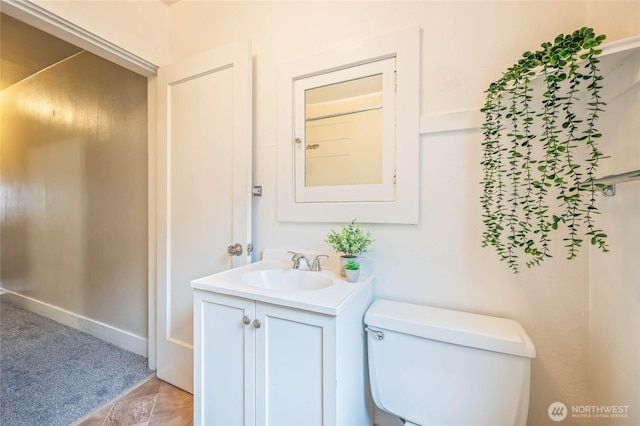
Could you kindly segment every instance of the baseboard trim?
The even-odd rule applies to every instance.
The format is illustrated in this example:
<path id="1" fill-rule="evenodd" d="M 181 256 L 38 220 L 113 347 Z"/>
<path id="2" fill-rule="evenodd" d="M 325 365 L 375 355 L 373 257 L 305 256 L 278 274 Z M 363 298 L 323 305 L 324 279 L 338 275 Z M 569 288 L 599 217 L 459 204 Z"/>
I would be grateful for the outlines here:
<path id="1" fill-rule="evenodd" d="M 148 356 L 147 339 L 98 321 L 83 316 L 50 304 L 4 289 L 0 289 L 3 298 L 9 299 L 12 303 L 22 308 L 43 316 L 67 326 L 71 327 L 113 344 L 131 352 L 147 357 Z"/>

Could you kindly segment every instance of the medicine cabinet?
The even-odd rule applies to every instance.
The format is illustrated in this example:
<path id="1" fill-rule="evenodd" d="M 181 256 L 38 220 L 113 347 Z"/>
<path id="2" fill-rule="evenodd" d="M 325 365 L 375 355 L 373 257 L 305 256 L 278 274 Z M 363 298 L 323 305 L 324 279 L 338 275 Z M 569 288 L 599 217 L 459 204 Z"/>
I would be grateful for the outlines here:
<path id="1" fill-rule="evenodd" d="M 419 197 L 419 164 L 420 30 L 416 28 L 388 35 L 347 47 L 282 64 L 279 73 L 278 128 L 278 220 L 285 221 L 343 222 L 357 217 L 360 222 L 381 223 L 418 223 Z"/>

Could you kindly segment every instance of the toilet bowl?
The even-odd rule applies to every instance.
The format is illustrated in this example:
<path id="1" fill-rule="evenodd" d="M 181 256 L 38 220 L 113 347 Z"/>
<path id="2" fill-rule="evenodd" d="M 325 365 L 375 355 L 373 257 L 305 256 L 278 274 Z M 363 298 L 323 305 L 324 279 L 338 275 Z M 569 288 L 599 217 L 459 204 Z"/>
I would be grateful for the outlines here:
<path id="1" fill-rule="evenodd" d="M 530 362 L 536 355 L 533 343 L 521 325 L 513 320 L 386 300 L 377 300 L 370 307 L 365 315 L 368 346 L 370 385 L 375 404 L 381 409 L 405 420 L 406 424 L 425 425 L 526 425 L 528 411 L 530 380 Z"/>

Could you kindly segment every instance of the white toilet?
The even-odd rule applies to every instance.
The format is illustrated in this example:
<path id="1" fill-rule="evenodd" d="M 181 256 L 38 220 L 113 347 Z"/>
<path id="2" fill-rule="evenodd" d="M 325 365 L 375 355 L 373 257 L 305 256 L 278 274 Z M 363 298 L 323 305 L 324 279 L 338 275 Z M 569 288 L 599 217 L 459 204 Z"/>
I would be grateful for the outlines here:
<path id="1" fill-rule="evenodd" d="M 454 425 L 458 426 L 487 425 L 492 426 L 525 425 L 528 411 L 530 384 L 530 359 L 536 357 L 535 346 L 520 324 L 513 320 L 385 300 L 376 300 L 365 314 L 368 347 L 369 374 L 373 398 L 378 408 L 404 419 L 407 425 Z"/>

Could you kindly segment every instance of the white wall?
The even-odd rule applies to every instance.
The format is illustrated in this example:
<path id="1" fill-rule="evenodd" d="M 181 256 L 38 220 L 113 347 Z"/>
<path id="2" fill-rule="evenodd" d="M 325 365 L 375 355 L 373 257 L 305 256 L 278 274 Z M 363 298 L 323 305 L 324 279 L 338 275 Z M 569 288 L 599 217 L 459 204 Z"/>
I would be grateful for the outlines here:
<path id="1" fill-rule="evenodd" d="M 601 212 L 600 223 L 603 229 L 607 231 L 612 253 L 604 254 L 592 249 L 591 261 L 589 359 L 589 376 L 593 393 L 593 401 L 599 404 L 627 405 L 637 424 L 640 411 L 640 370 L 637 365 L 640 357 L 640 261 L 640 180 L 616 185 L 616 195 L 612 197 L 601 197 L 599 203 Z M 613 157 L 603 162 L 602 175 L 627 172 L 640 169 L 640 144 L 638 140 L 640 133 L 640 50 L 607 77 L 603 94 L 607 103 L 607 112 L 601 128 L 607 137 L 606 150 Z M 605 424 L 633 424 L 629 421 L 623 423 L 612 420 Z"/>
<path id="2" fill-rule="evenodd" d="M 315 251 L 328 249 L 322 241 L 332 224 L 280 223 L 276 218 L 277 75 L 279 63 L 389 32 L 417 25 L 423 28 L 422 114 L 438 114 L 481 107 L 485 88 L 526 50 L 536 49 L 541 42 L 588 24 L 613 39 L 634 35 L 640 31 L 638 2 L 608 2 L 602 5 L 579 2 L 200 2 L 183 1 L 171 6 L 171 53 L 173 60 L 240 39 L 251 39 L 254 53 L 254 183 L 263 186 L 264 197 L 254 200 L 254 243 L 258 253 L 268 247 Z M 508 317 L 522 323 L 536 344 L 538 356 L 534 363 L 529 424 L 553 424 L 546 413 L 549 403 L 590 404 L 588 381 L 589 268 L 587 247 L 577 260 L 567 263 L 559 241 L 555 257 L 542 267 L 513 276 L 490 249 L 480 249 L 481 218 L 479 195 L 481 134 L 474 130 L 423 135 L 421 139 L 421 222 L 419 226 L 369 225 L 376 239 L 374 258 L 377 276 L 376 297 L 408 301 Z M 391 420 L 378 414 L 377 423 L 390 424 Z M 563 424 L 578 424 L 582 421 L 568 418 Z"/>

